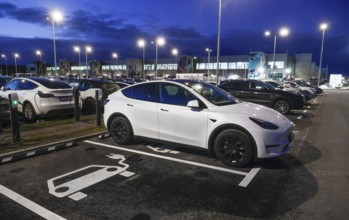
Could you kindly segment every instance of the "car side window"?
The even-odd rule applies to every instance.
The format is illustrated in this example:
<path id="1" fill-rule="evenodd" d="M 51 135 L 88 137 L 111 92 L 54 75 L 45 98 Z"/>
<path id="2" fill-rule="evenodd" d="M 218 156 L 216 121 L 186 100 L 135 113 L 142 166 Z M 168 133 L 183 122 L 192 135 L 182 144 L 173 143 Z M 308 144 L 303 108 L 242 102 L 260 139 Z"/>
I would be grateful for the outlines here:
<path id="1" fill-rule="evenodd" d="M 22 90 L 32 90 L 38 87 L 36 84 L 31 82 L 27 80 L 20 80 L 18 85 L 21 91 Z"/>
<path id="2" fill-rule="evenodd" d="M 154 83 L 148 83 L 144 84 L 140 84 L 124 89 L 122 92 L 124 95 L 130 98 L 146 101 L 156 102 L 157 101 L 156 88 L 156 84 Z"/>
<path id="3" fill-rule="evenodd" d="M 187 106 L 188 102 L 192 100 L 196 100 L 196 97 L 187 90 L 177 85 L 172 84 L 168 83 L 161 83 L 160 90 L 160 102 L 166 104 L 178 105 L 183 106 Z"/>
<path id="4" fill-rule="evenodd" d="M 18 86 L 19 80 L 14 80 L 12 81 L 7 84 L 5 89 L 8 90 L 20 90 L 20 88 Z"/>
<path id="5" fill-rule="evenodd" d="M 220 87 L 224 89 L 230 89 L 231 87 L 231 82 L 227 82 L 223 84 L 220 86 Z"/>

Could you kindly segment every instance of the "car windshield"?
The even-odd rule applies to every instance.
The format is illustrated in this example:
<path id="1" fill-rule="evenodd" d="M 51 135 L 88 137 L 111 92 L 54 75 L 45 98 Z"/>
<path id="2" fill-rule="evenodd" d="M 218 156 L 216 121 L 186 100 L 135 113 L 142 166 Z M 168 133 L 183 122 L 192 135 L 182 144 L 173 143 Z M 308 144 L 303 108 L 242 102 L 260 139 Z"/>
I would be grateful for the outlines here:
<path id="1" fill-rule="evenodd" d="M 59 79 L 51 78 L 29 78 L 37 82 L 50 89 L 58 89 L 71 88 L 71 86 L 64 82 Z"/>
<path id="2" fill-rule="evenodd" d="M 213 85 L 207 83 L 199 82 L 192 82 L 194 83 L 188 82 L 180 82 L 182 83 L 189 87 L 193 89 L 207 100 L 212 103 L 219 106 L 226 105 L 235 104 L 241 102 L 241 101 L 236 98 L 223 90 Z"/>

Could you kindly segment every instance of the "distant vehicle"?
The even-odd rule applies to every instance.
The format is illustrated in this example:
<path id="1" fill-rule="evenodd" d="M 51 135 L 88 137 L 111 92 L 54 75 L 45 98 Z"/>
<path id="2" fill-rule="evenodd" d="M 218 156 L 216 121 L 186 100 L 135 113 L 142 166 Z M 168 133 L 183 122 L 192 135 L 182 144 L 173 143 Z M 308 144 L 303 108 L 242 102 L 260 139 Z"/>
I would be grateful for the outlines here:
<path id="1" fill-rule="evenodd" d="M 36 120 L 40 117 L 44 117 L 58 115 L 73 115 L 74 111 L 74 104 L 72 94 L 72 89 L 69 85 L 62 81 L 58 79 L 52 78 L 37 78 L 17 78 L 13 79 L 9 82 L 2 88 L 0 92 L 0 96 L 4 97 L 8 97 L 8 94 L 13 93 L 17 93 L 19 98 L 18 111 L 23 114 L 24 119 L 31 122 Z"/>
<path id="2" fill-rule="evenodd" d="M 223 90 L 208 83 L 190 80 L 160 81 L 158 80 L 131 85 L 110 95 L 105 103 L 104 123 L 116 144 L 130 144 L 135 136 L 154 140 L 159 142 L 172 143 L 203 148 L 207 149 L 223 163 L 229 166 L 245 166 L 257 158 L 267 158 L 279 156 L 288 152 L 292 145 L 294 124 L 289 119 L 270 108 L 240 101 Z"/>
<path id="3" fill-rule="evenodd" d="M 283 114 L 286 114 L 295 109 L 303 109 L 305 100 L 301 94 L 297 94 L 282 90 L 278 90 L 264 82 L 258 80 L 250 79 L 238 79 L 232 80 L 225 81 L 218 86 L 232 95 L 242 100 L 259 104 L 264 105 L 270 107 Z"/>
<path id="4" fill-rule="evenodd" d="M 313 88 L 316 90 L 316 94 L 320 94 L 324 91 L 322 89 L 316 86 L 313 86 L 309 84 L 304 81 L 300 80 L 299 80 L 294 81 L 299 85 L 304 87 L 308 87 Z"/>
<path id="5" fill-rule="evenodd" d="M 307 86 L 301 86 L 296 83 L 297 82 L 289 81 L 285 81 L 282 83 L 286 86 L 288 86 L 294 88 L 300 88 L 301 90 L 305 90 L 311 93 L 313 95 L 311 96 L 316 96 L 316 94 L 317 94 L 315 89 Z"/>
<path id="6" fill-rule="evenodd" d="M 303 95 L 305 99 L 305 101 L 310 101 L 315 97 L 307 90 L 302 90 L 299 88 L 292 87 L 284 85 L 281 83 L 277 81 L 271 80 L 263 80 L 263 82 L 265 82 L 275 87 L 276 89 L 280 89 L 286 91 L 292 92 L 299 93 Z"/>
<path id="7" fill-rule="evenodd" d="M 102 92 L 102 103 L 108 96 L 109 95 L 116 91 L 120 89 L 120 86 L 115 82 L 110 80 L 98 79 L 77 79 L 73 81 L 68 84 L 73 87 L 78 89 L 80 93 L 80 100 L 81 104 L 80 105 L 82 112 L 82 114 L 94 114 L 96 109 L 95 92 L 97 90 L 101 90 Z M 102 110 L 103 112 L 103 107 Z"/>
<path id="8" fill-rule="evenodd" d="M 10 77 L 4 76 L 0 76 L 0 87 L 4 86 L 12 79 Z"/>

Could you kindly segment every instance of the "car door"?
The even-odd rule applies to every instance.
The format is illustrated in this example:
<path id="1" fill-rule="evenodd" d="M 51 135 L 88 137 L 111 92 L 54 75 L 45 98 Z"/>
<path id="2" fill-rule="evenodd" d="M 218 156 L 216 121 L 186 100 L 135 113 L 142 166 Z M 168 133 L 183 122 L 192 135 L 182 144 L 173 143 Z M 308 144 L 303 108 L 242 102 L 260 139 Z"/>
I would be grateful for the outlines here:
<path id="1" fill-rule="evenodd" d="M 208 115 L 208 109 L 204 108 L 196 108 L 186 107 L 189 101 L 197 99 L 190 91 L 179 85 L 170 83 L 161 83 L 159 88 L 160 94 L 160 102 L 158 106 L 159 134 L 161 140 L 179 143 L 193 146 L 204 147 L 207 137 Z"/>
<path id="2" fill-rule="evenodd" d="M 123 111 L 131 123 L 133 129 L 134 135 L 156 139 L 159 139 L 158 126 L 158 116 L 157 112 L 158 108 L 158 103 L 157 88 L 156 83 L 146 83 L 144 84 L 139 84 L 135 86 L 130 87 L 123 90 L 123 94 L 129 98 L 123 103 Z"/>
<path id="3" fill-rule="evenodd" d="M 267 106 L 270 106 L 272 102 L 273 98 L 273 95 L 266 86 L 262 83 L 258 81 L 256 81 L 252 80 L 254 81 L 249 81 L 249 89 L 250 93 L 248 93 L 248 95 L 247 99 L 251 102 Z"/>

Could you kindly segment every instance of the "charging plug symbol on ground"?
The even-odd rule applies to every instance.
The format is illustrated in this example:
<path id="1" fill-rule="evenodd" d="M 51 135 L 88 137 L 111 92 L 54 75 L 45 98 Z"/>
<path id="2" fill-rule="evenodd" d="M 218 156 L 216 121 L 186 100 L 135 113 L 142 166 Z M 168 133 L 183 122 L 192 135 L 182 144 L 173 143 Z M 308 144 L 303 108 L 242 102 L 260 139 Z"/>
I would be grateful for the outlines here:
<path id="1" fill-rule="evenodd" d="M 123 162 L 126 160 L 124 156 L 119 154 L 110 154 L 105 156 L 109 157 L 108 158 L 116 160 L 121 160 L 117 163 L 122 166 L 91 165 L 82 168 L 62 175 L 51 179 L 47 181 L 49 193 L 59 198 L 68 197 L 76 201 L 86 197 L 87 195 L 79 191 L 111 177 L 116 175 L 120 175 L 126 177 L 131 177 L 135 173 L 127 171 L 129 165 Z"/>

